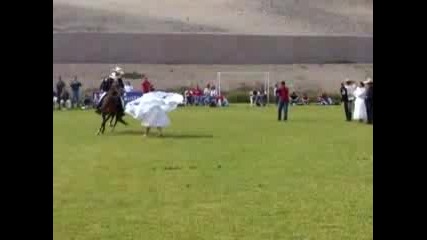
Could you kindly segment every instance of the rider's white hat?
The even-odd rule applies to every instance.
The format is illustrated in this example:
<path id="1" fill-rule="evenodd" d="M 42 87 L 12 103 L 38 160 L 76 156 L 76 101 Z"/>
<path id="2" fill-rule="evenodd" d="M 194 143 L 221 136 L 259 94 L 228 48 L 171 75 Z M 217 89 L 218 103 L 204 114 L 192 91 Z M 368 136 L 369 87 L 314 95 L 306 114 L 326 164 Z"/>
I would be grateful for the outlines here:
<path id="1" fill-rule="evenodd" d="M 120 75 L 124 74 L 124 73 L 123 69 L 118 66 L 116 66 L 113 70 L 113 72 L 119 73 Z"/>
<path id="2" fill-rule="evenodd" d="M 367 84 L 373 83 L 373 80 L 371 78 L 367 78 L 367 80 L 362 83 Z"/>
<path id="3" fill-rule="evenodd" d="M 118 78 L 116 77 L 118 77 L 116 72 L 112 72 L 109 76 L 109 78 L 116 79 Z"/>

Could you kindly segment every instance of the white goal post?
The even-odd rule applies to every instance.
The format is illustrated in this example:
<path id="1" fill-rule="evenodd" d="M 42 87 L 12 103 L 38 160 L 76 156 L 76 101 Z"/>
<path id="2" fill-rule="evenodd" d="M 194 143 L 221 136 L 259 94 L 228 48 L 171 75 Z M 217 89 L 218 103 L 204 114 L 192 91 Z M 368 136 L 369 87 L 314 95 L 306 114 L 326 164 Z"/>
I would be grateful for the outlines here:
<path id="1" fill-rule="evenodd" d="M 270 103 L 270 72 L 217 72 L 217 85 L 218 93 L 227 92 L 241 88 L 247 88 L 251 90 L 255 90 L 266 91 L 267 95 L 267 103 Z M 248 98 L 249 96 L 249 90 L 248 92 Z M 262 87 L 262 89 L 258 89 Z"/>

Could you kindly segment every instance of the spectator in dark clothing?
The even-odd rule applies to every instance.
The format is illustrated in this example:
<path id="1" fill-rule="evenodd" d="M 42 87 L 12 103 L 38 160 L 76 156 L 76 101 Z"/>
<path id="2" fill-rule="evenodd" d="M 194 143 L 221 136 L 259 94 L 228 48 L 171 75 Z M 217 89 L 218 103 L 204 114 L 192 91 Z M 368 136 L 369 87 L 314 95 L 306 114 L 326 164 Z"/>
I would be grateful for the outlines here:
<path id="1" fill-rule="evenodd" d="M 367 81 L 363 82 L 367 85 L 368 88 L 367 89 L 365 102 L 367 114 L 368 121 L 366 122 L 369 124 L 373 124 L 373 82 L 371 78 L 368 78 Z"/>
<path id="2" fill-rule="evenodd" d="M 340 94 L 341 92 L 341 102 L 343 103 L 344 107 L 345 114 L 346 118 L 347 121 L 351 121 L 352 116 L 351 116 L 352 114 L 349 107 L 349 103 L 348 92 L 347 88 L 346 88 L 344 83 L 341 83 Z"/>
<path id="3" fill-rule="evenodd" d="M 291 104 L 294 105 L 298 104 L 299 100 L 299 96 L 294 92 L 292 92 L 292 94 L 290 96 L 291 100 Z"/>
<path id="4" fill-rule="evenodd" d="M 83 105 L 82 109 L 86 109 L 90 108 L 93 103 L 92 102 L 91 96 L 90 96 L 86 94 L 83 101 Z"/>
<path id="5" fill-rule="evenodd" d="M 64 90 L 62 94 L 61 98 L 64 102 L 68 100 L 70 100 L 70 95 L 68 91 L 66 90 Z"/>
<path id="6" fill-rule="evenodd" d="M 284 113 L 284 117 L 283 120 L 286 121 L 287 121 L 288 117 L 288 113 L 289 97 L 289 90 L 286 86 L 285 82 L 283 80 L 279 89 L 279 94 L 280 100 L 279 98 L 278 115 L 278 120 L 281 121 L 282 119 L 282 112 Z"/>
<path id="7" fill-rule="evenodd" d="M 83 85 L 77 80 L 77 76 L 76 75 L 74 79 L 71 83 L 70 86 L 72 90 L 72 102 L 73 106 L 77 105 L 77 108 L 80 104 L 80 87 Z"/>
<path id="8" fill-rule="evenodd" d="M 62 107 L 66 107 L 67 101 L 70 100 L 70 96 L 69 92 L 65 89 L 64 89 L 60 98 L 59 97 L 60 101 L 60 105 L 62 105 Z"/>
<path id="9" fill-rule="evenodd" d="M 61 76 L 60 75 L 58 81 L 56 85 L 57 92 L 56 92 L 58 97 L 57 100 L 59 102 L 57 102 L 59 106 L 59 108 L 61 108 L 61 104 L 60 103 L 61 97 L 63 93 L 64 87 L 65 89 L 65 84 L 62 80 Z"/>

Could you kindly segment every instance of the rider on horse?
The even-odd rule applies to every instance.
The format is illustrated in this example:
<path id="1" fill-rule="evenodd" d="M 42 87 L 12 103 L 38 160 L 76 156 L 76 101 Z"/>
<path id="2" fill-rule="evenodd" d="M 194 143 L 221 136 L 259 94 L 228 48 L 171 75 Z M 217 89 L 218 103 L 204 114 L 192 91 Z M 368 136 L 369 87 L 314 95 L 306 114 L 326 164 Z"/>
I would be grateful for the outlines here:
<path id="1" fill-rule="evenodd" d="M 124 84 L 122 78 L 124 73 L 122 69 L 120 67 L 116 66 L 113 70 L 109 77 L 105 80 L 102 83 L 100 88 L 101 88 L 103 92 L 100 97 L 100 99 L 96 107 L 96 112 L 100 114 L 101 113 L 101 109 L 100 109 L 103 103 L 103 101 L 108 92 L 114 83 L 117 81 L 117 86 L 119 87 L 121 104 L 120 105 L 119 117 L 125 116 L 124 111 L 125 109 L 123 96 L 124 92 Z"/>

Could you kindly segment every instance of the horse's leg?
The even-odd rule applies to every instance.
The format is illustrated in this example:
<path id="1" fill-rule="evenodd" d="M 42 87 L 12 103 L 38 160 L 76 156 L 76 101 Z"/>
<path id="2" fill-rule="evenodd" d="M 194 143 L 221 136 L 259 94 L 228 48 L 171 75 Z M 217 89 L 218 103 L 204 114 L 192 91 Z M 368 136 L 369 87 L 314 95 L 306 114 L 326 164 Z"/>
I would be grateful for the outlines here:
<path id="1" fill-rule="evenodd" d="M 96 135 L 99 135 L 102 131 L 103 133 L 103 126 L 105 129 L 105 124 L 106 120 L 105 119 L 105 113 L 103 113 L 101 114 L 102 118 L 102 122 L 100 127 Z"/>
<path id="2" fill-rule="evenodd" d="M 156 128 L 158 129 L 159 135 L 159 136 L 163 136 L 162 129 L 161 127 Z"/>
<path id="3" fill-rule="evenodd" d="M 117 116 L 116 115 L 114 123 L 112 127 L 111 132 L 113 132 L 117 124 L 118 120 Z M 114 116 L 113 117 L 114 119 Z"/>
<path id="4" fill-rule="evenodd" d="M 113 127 L 113 120 L 118 118 L 113 115 L 111 118 L 109 126 L 112 127 Z M 117 123 L 117 120 L 116 121 Z"/>
<path id="5" fill-rule="evenodd" d="M 102 132 L 100 133 L 104 134 L 105 128 L 106 123 L 107 123 L 111 116 L 111 114 L 109 114 L 107 115 L 106 113 L 106 117 L 104 121 L 103 120 L 102 128 Z"/>

